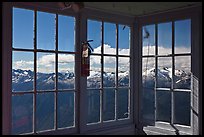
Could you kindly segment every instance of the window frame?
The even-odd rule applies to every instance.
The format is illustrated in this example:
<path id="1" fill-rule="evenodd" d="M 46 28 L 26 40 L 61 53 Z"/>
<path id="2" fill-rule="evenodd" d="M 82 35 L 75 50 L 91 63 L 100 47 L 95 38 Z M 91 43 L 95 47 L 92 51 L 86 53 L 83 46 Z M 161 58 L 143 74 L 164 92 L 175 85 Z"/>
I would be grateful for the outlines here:
<path id="1" fill-rule="evenodd" d="M 186 8 L 179 10 L 175 10 L 168 12 L 153 14 L 145 16 L 138 17 L 137 22 L 138 22 L 139 36 L 138 42 L 139 47 L 138 48 L 140 57 L 139 58 L 139 66 L 142 68 L 142 40 L 143 34 L 142 36 L 142 31 L 143 31 L 142 27 L 148 25 L 164 23 L 171 22 L 174 24 L 173 22 L 187 19 L 191 19 L 191 53 L 184 54 L 179 52 L 178 56 L 187 55 L 191 55 L 191 69 L 192 77 L 194 77 L 194 75 L 198 78 L 199 76 L 197 71 L 201 72 L 200 68 L 199 70 L 199 65 L 200 65 L 197 61 L 197 55 L 199 52 L 198 48 L 196 48 L 199 43 L 199 40 L 198 35 L 199 37 L 200 33 L 195 31 L 199 29 L 195 27 L 197 26 L 198 28 L 199 24 L 199 15 L 198 15 L 200 8 L 196 9 L 195 7 L 192 8 Z M 191 119 L 190 134 L 199 134 L 198 131 L 198 121 L 197 121 L 199 118 L 195 112 L 193 112 L 192 108 L 194 109 L 198 107 L 198 103 L 199 101 L 197 97 L 196 100 L 193 94 L 199 95 L 198 94 L 194 89 L 192 89 L 191 94 Z M 138 84 L 140 89 L 139 92 L 141 92 L 139 96 L 139 99 L 142 105 L 142 88 L 143 88 L 142 83 L 142 69 L 140 69 L 140 73 L 139 71 L 140 76 L 136 77 L 141 81 Z M 173 128 L 167 123 L 156 123 L 156 127 L 163 127 L 167 129 L 167 130 Z M 185 131 L 190 131 L 188 127 L 186 128 L 181 125 L 177 124 L 176 128 L 181 129 L 181 134 L 182 132 L 186 133 L 190 133 Z M 142 123 L 140 126 L 139 124 L 139 129 L 142 130 L 143 125 Z M 142 118 L 142 116 L 141 112 L 140 112 L 138 117 Z M 191 86 L 192 86 L 196 83 L 191 82 Z M 175 89 L 175 91 L 180 91 L 177 89 Z M 138 106 L 140 109 L 141 111 L 141 106 Z M 174 33 L 172 39 L 174 39 Z M 141 124 L 142 120 L 138 120 L 140 121 Z M 173 40 L 172 43 L 173 45 Z"/>

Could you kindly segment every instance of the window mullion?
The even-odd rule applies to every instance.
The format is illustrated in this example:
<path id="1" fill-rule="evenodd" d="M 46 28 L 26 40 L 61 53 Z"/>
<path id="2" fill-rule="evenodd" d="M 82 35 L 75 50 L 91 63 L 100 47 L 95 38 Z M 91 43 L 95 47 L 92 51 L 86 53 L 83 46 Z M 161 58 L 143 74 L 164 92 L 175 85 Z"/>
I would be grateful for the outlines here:
<path id="1" fill-rule="evenodd" d="M 104 52 L 104 23 L 102 20 L 101 31 L 101 39 L 102 37 L 101 44 L 102 44 L 101 49 L 101 83 L 100 98 L 100 120 L 102 124 L 103 122 L 103 97 L 104 99 L 103 94 L 104 88 L 103 84 L 103 80 L 104 66 L 104 54 L 103 56 Z"/>
<path id="2" fill-rule="evenodd" d="M 56 44 L 55 47 L 56 45 L 55 49 L 56 47 L 55 52 L 55 58 L 56 56 L 55 60 L 56 58 L 55 63 L 55 106 L 54 110 L 55 108 L 54 112 L 55 116 L 54 119 L 55 117 L 54 122 L 54 127 L 56 131 L 58 127 L 57 124 L 58 120 L 57 117 L 58 117 L 57 113 L 58 107 L 57 109 L 58 95 L 58 51 L 57 53 L 58 49 L 58 14 L 56 14 L 55 23 L 56 23 L 55 30 L 56 28 L 55 32 L 56 30 L 55 35 L 55 41 L 56 39 L 55 44 Z"/>
<path id="3" fill-rule="evenodd" d="M 36 131 L 36 103 L 37 105 L 36 101 L 37 87 L 36 88 L 37 84 L 37 51 L 36 53 L 37 47 L 37 12 L 35 9 L 34 14 L 34 93 L 33 104 L 34 102 L 33 107 L 33 131 L 35 135 Z"/>
<path id="4" fill-rule="evenodd" d="M 116 68 L 115 72 L 116 70 L 115 76 L 115 78 L 116 76 L 115 81 L 116 79 L 115 84 L 116 82 L 115 87 L 116 87 L 115 92 L 115 120 L 118 120 L 117 111 L 117 100 L 118 86 L 118 50 L 119 44 L 118 46 L 119 42 L 118 44 L 119 38 L 118 40 L 119 35 L 118 24 L 116 24 Z"/>
<path id="5" fill-rule="evenodd" d="M 155 88 L 154 90 L 155 96 L 155 105 L 154 103 L 155 107 L 154 105 L 155 109 L 154 107 L 155 111 L 154 110 L 155 114 L 155 119 L 154 119 L 156 123 L 157 115 L 157 95 L 156 97 L 157 93 L 156 95 L 157 91 L 157 84 L 158 78 L 157 80 L 157 75 L 158 69 L 157 71 L 158 67 L 158 55 L 157 57 L 158 53 L 158 24 L 155 24 L 155 56 L 156 54 L 155 59 L 155 86 L 154 84 Z"/>
<path id="6" fill-rule="evenodd" d="M 171 124 L 175 123 L 174 122 L 174 104 L 175 106 L 174 99 L 174 82 L 175 68 L 175 61 L 174 54 L 175 40 L 175 33 L 174 35 L 175 31 L 175 23 L 173 20 L 172 25 L 172 76 L 171 83 L 172 81 L 171 88 Z"/>

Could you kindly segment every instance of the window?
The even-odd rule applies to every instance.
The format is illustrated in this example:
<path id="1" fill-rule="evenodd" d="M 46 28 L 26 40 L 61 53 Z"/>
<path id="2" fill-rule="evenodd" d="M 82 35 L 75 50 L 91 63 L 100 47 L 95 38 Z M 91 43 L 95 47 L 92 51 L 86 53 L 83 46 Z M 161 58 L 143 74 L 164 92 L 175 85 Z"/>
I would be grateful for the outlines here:
<path id="1" fill-rule="evenodd" d="M 143 114 L 143 120 L 146 126 L 164 122 L 169 123 L 173 125 L 181 125 L 189 127 L 191 126 L 191 107 L 190 109 L 191 101 L 191 19 L 187 19 L 183 20 L 175 20 L 175 21 L 156 24 L 147 25 L 142 27 L 143 37 L 142 63 L 143 93 L 143 104 L 142 108 Z"/>
<path id="2" fill-rule="evenodd" d="M 108 22 L 92 20 L 88 19 L 87 22 L 87 40 L 93 40 L 93 42 L 89 44 L 92 46 L 94 50 L 91 54 L 90 59 L 90 76 L 87 77 L 87 84 L 88 106 L 88 114 L 87 125 L 99 124 L 107 122 L 114 122 L 123 120 L 130 119 L 130 93 L 130 82 L 129 78 L 130 68 L 130 27 L 125 25 L 120 24 L 116 24 Z"/>
<path id="3" fill-rule="evenodd" d="M 13 32 L 12 55 L 12 134 L 20 134 L 44 132 L 48 130 L 55 130 L 67 128 L 75 128 L 76 126 L 75 99 L 76 101 L 75 78 L 75 19 L 74 17 L 38 11 L 29 10 L 18 8 L 13 8 Z"/>

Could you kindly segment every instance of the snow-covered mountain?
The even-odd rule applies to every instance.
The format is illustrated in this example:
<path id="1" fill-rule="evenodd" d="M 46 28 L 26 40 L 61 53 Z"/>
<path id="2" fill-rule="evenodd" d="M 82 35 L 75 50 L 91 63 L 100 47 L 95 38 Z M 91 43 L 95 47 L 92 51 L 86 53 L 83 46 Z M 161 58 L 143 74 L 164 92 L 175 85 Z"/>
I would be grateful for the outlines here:
<path id="1" fill-rule="evenodd" d="M 165 67 L 163 68 L 157 69 L 157 81 L 158 79 L 157 87 L 171 87 L 172 77 L 172 68 L 169 68 Z M 175 83 L 174 88 L 179 88 L 190 89 L 191 74 L 186 72 L 183 70 L 175 70 L 175 74 L 174 79 Z M 152 69 L 147 70 L 142 73 L 143 81 L 143 85 L 147 87 L 154 87 L 155 79 L 155 68 L 150 68 Z"/>
<path id="2" fill-rule="evenodd" d="M 29 70 L 13 69 L 12 72 L 12 86 L 13 91 L 33 90 L 33 85 L 34 75 L 33 71 Z M 50 90 L 55 88 L 55 77 L 56 77 L 55 73 L 37 73 L 37 90 Z M 68 72 L 58 73 L 58 88 L 61 89 L 73 89 L 75 85 L 74 86 L 75 80 L 75 76 L 73 72 L 66 71 Z M 178 88 L 185 88 L 190 89 L 190 83 L 191 75 L 183 70 L 175 70 L 175 86 Z M 171 85 L 172 73 L 172 69 L 170 68 L 161 68 L 163 69 L 158 69 L 158 84 L 157 82 L 158 87 L 170 87 Z M 87 87 L 92 88 L 98 88 L 100 87 L 101 77 L 101 72 L 94 71 L 90 71 L 90 76 L 87 77 Z M 153 68 L 143 72 L 142 77 L 143 75 L 143 85 L 149 87 L 154 87 L 155 77 L 155 69 Z M 103 72 L 104 87 L 114 87 L 115 85 L 115 73 L 107 72 Z M 128 86 L 129 84 L 129 74 L 128 70 L 123 72 L 119 72 L 118 75 L 118 82 L 119 86 Z"/>

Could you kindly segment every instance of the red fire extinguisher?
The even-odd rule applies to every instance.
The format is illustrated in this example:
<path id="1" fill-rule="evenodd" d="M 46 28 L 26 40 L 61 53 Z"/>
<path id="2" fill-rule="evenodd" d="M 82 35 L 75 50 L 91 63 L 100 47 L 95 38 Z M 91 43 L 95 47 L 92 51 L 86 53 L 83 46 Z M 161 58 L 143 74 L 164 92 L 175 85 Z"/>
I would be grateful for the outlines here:
<path id="1" fill-rule="evenodd" d="M 90 46 L 89 42 L 91 42 L 94 40 L 90 40 L 82 42 L 82 52 L 81 56 L 82 54 L 81 67 L 81 76 L 89 76 L 90 74 L 90 54 L 93 50 L 94 49 Z"/>

